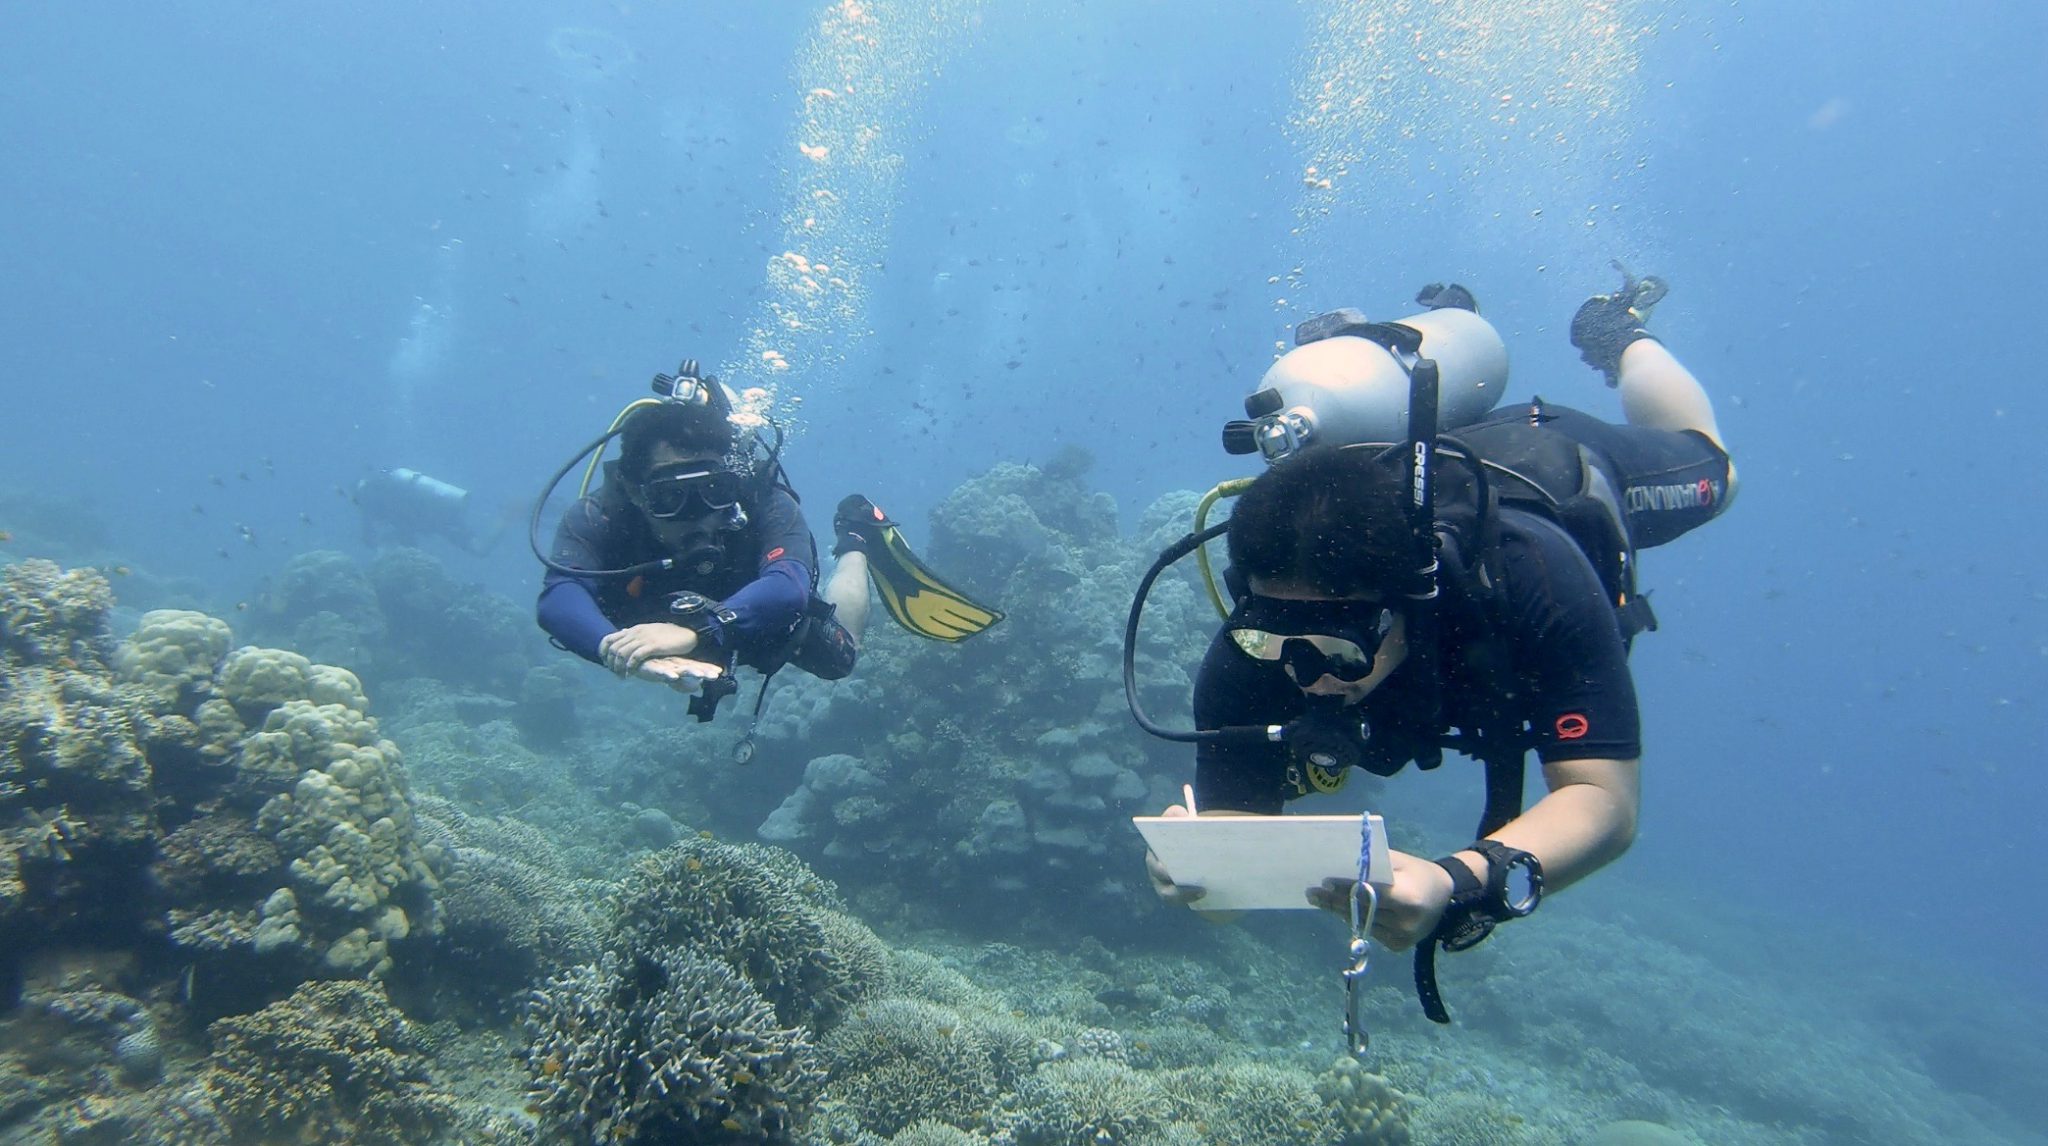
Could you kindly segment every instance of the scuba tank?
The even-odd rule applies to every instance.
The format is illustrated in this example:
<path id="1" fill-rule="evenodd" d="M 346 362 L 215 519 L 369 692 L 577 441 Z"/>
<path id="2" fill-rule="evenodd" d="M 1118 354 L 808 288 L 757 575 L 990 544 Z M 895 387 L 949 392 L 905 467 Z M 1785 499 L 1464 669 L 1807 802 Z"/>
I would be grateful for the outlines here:
<path id="1" fill-rule="evenodd" d="M 1260 453 L 1272 463 L 1314 443 L 1350 444 L 1400 442 L 1408 435 L 1412 370 L 1423 359 L 1436 361 L 1441 385 L 1438 428 L 1454 428 L 1475 421 L 1494 408 L 1505 390 L 1509 369 L 1506 346 L 1495 328 L 1475 311 L 1449 305 L 1387 323 L 1372 323 L 1355 307 L 1332 311 L 1297 325 L 1294 348 L 1273 363 L 1244 404 L 1248 420 L 1229 422 L 1224 431 L 1225 450 L 1234 454 Z"/>
<path id="2" fill-rule="evenodd" d="M 466 502 L 470 491 L 411 469 L 400 467 L 386 471 L 388 477 L 397 489 L 403 490 L 409 499 L 415 498 L 424 503 L 439 505 L 458 512 Z"/>

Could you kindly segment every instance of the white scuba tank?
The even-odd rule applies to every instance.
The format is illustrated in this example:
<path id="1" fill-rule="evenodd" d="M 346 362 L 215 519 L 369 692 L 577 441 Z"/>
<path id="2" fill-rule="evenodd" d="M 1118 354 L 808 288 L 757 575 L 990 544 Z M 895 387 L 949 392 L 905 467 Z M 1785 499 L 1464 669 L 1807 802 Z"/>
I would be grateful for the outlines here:
<path id="1" fill-rule="evenodd" d="M 1353 334 L 1340 334 L 1303 343 L 1280 357 L 1264 374 L 1258 391 L 1246 400 L 1254 446 L 1273 462 L 1313 443 L 1399 442 L 1407 436 L 1412 360 L 1370 339 Z M 1439 366 L 1439 428 L 1447 430 L 1475 421 L 1494 408 L 1505 391 L 1509 370 L 1506 346 L 1495 328 L 1475 311 L 1446 307 L 1394 320 L 1421 333 L 1418 356 L 1433 359 Z"/>
<path id="2" fill-rule="evenodd" d="M 458 507 L 466 502 L 469 491 L 408 468 L 394 468 L 389 471 L 390 478 L 401 487 L 409 489 L 435 503 Z"/>

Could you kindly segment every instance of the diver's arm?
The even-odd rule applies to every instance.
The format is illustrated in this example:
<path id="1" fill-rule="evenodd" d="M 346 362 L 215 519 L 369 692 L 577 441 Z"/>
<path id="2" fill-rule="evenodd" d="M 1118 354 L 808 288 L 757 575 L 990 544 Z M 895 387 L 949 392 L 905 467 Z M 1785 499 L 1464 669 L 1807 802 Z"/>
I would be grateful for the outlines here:
<path id="1" fill-rule="evenodd" d="M 589 661 L 602 664 L 599 643 L 618 628 L 600 609 L 591 580 L 552 569 L 546 573 L 537 603 L 537 620 L 541 628 L 568 650 Z M 581 498 L 560 519 L 550 551 L 551 561 L 570 570 L 603 569 L 606 516 L 593 498 Z"/>
<path id="2" fill-rule="evenodd" d="M 1619 858 L 1634 841 L 1640 805 L 1640 760 L 1580 759 L 1544 763 L 1543 772 L 1550 793 L 1488 838 L 1534 855 L 1542 864 L 1545 892 L 1560 890 Z M 1488 862 L 1474 851 L 1454 853 L 1484 883 L 1488 874 Z"/>
<path id="3" fill-rule="evenodd" d="M 755 579 L 727 597 L 723 603 L 734 615 L 732 622 L 720 623 L 714 617 L 704 632 L 709 643 L 744 654 L 763 651 L 786 639 L 800 620 L 816 584 L 816 548 L 797 500 L 777 487 L 759 506 L 758 571 Z"/>
<path id="4" fill-rule="evenodd" d="M 540 627 L 570 652 L 594 663 L 602 663 L 599 651 L 600 642 L 618 628 L 603 613 L 587 587 L 576 579 L 550 574 L 537 602 L 537 619 Z"/>
<path id="5" fill-rule="evenodd" d="M 734 615 L 729 623 L 708 617 L 704 634 L 707 641 L 720 647 L 745 653 L 786 638 L 798 621 L 809 600 L 812 575 L 808 567 L 795 559 L 783 557 L 769 563 L 756 579 L 729 596 L 722 604 Z"/>

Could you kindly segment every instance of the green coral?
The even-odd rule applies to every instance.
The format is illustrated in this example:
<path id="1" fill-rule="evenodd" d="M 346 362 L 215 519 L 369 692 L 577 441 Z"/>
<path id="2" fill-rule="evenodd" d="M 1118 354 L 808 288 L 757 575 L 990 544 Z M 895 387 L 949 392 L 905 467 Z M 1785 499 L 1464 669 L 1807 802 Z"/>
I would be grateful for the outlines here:
<path id="1" fill-rule="evenodd" d="M 420 1039 L 379 987 L 358 980 L 303 984 L 287 999 L 253 1013 L 221 1019 L 208 1028 L 214 1048 L 204 1083 L 238 1141 L 301 1141 L 381 1143 L 429 1142 L 455 1115 L 453 1099 L 434 1088 Z"/>
<path id="2" fill-rule="evenodd" d="M 1162 1079 L 1162 1086 L 1175 1100 L 1179 1120 L 1191 1124 L 1211 1146 L 1278 1146 L 1298 1142 L 1351 1146 L 1357 1140 L 1340 1136 L 1336 1119 L 1308 1077 L 1264 1063 L 1234 1063 L 1175 1071 Z"/>
<path id="3" fill-rule="evenodd" d="M 986 1146 L 988 1139 L 979 1134 L 970 1132 L 940 1121 L 926 1120 L 910 1125 L 890 1138 L 888 1146 Z"/>

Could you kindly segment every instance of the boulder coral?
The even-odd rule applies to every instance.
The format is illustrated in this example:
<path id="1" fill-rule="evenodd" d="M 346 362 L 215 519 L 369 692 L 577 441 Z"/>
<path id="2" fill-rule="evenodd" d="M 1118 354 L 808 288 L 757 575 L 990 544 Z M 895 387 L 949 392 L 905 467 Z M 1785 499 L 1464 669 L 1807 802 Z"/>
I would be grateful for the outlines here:
<path id="1" fill-rule="evenodd" d="M 195 612 L 162 610 L 145 614 L 131 639 L 116 643 L 108 631 L 112 595 L 99 574 L 29 560 L 0 571 L 0 884 L 0 971 L 68 935 L 88 936 L 100 947 L 138 947 L 166 936 L 191 959 L 200 981 L 262 991 L 286 988 L 302 978 L 380 976 L 391 970 L 391 944 L 437 929 L 435 852 L 419 839 L 397 748 L 381 736 L 355 674 L 277 649 L 239 648 L 225 622 Z M 252 959 L 266 962 L 269 974 L 249 977 Z"/>

